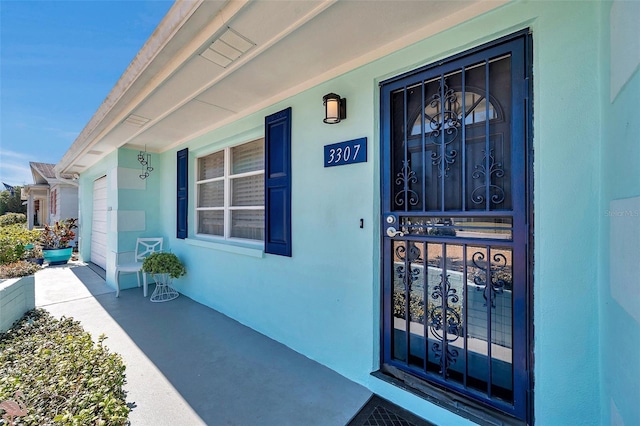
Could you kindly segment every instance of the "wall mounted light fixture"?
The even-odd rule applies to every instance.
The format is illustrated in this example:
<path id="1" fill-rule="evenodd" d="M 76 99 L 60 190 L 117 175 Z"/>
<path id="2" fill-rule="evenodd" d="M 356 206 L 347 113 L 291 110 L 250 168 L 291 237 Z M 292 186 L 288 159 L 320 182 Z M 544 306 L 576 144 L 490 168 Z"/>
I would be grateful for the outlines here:
<path id="1" fill-rule="evenodd" d="M 323 103 L 325 107 L 325 117 L 323 122 L 329 124 L 335 124 L 346 118 L 346 98 L 342 98 L 338 95 L 334 93 L 329 93 L 323 97 Z"/>
<path id="2" fill-rule="evenodd" d="M 138 160 L 141 165 L 141 174 L 138 176 L 143 180 L 150 176 L 150 172 L 154 170 L 150 165 L 150 154 L 146 150 L 146 144 L 144 150 L 145 151 L 140 151 L 137 157 Z"/>

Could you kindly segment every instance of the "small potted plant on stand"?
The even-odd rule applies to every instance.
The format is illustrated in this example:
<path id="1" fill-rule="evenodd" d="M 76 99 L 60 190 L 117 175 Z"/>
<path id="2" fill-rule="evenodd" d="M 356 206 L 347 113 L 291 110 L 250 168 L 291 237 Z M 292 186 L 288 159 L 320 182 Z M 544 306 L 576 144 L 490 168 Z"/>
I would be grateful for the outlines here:
<path id="1" fill-rule="evenodd" d="M 181 277 L 186 274 L 186 270 L 183 264 L 175 254 L 167 252 L 155 252 L 146 257 L 143 262 L 142 269 L 143 273 L 147 273 L 151 274 L 156 284 L 154 291 L 149 299 L 153 302 L 162 302 L 172 300 L 178 297 L 179 293 L 171 287 L 171 283 L 172 279 Z"/>
<path id="2" fill-rule="evenodd" d="M 25 251 L 24 258 L 29 262 L 35 263 L 39 265 L 43 265 L 44 260 L 43 253 L 42 249 L 39 244 L 27 244 L 25 247 Z"/>
<path id="3" fill-rule="evenodd" d="M 54 225 L 45 225 L 41 235 L 41 241 L 44 260 L 50 265 L 59 265 L 66 264 L 71 257 L 73 249 L 70 245 L 75 237 L 75 233 L 73 229 L 77 228 L 77 219 L 68 218 L 54 223 Z"/>

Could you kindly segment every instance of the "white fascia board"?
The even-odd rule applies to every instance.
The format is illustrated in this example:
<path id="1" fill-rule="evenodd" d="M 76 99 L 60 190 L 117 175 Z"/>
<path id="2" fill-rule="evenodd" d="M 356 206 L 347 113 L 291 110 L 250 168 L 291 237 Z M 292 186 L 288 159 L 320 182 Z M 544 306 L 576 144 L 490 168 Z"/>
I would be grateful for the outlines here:
<path id="1" fill-rule="evenodd" d="M 79 156 L 89 151 L 105 132 L 106 127 L 120 121 L 106 116 L 118 109 L 125 110 L 125 116 L 132 107 L 126 109 L 127 105 L 121 105 L 122 98 L 141 77 L 166 46 L 205 0 L 177 0 L 165 16 L 151 36 L 141 49 L 88 123 L 55 167 L 56 172 L 65 173 Z M 153 84 L 148 84 L 144 91 L 147 95 L 158 86 L 170 73 L 165 76 L 162 72 L 164 78 L 155 77 L 151 78 Z M 245 2 L 231 1 L 230 3 L 244 5 Z M 134 100 L 140 100 L 140 96 L 136 96 Z M 135 101 L 128 104 L 135 106 Z"/>

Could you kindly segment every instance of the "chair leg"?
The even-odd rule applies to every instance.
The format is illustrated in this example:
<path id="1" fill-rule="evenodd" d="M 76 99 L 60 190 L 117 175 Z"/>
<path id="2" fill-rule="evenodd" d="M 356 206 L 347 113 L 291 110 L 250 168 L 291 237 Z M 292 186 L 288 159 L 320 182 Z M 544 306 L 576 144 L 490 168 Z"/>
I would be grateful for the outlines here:
<path id="1" fill-rule="evenodd" d="M 117 299 L 119 296 L 120 290 L 119 281 L 120 271 L 117 271 L 116 274 L 116 294 Z"/>
<path id="2" fill-rule="evenodd" d="M 141 273 L 144 277 L 144 272 L 138 271 L 136 273 L 138 288 L 139 288 L 141 284 L 140 283 L 140 275 Z"/>

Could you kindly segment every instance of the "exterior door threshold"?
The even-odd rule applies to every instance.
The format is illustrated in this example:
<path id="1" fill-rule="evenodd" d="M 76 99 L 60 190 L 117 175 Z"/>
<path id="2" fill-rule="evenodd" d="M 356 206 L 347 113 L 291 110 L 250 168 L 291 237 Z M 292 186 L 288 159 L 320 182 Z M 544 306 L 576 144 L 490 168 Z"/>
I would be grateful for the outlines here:
<path id="1" fill-rule="evenodd" d="M 394 367 L 387 365 L 383 365 L 380 370 L 371 373 L 372 376 L 391 384 L 428 401 L 453 413 L 483 426 L 505 426 L 509 425 L 520 426 L 526 425 L 526 423 L 520 420 L 493 409 L 483 406 L 470 399 L 452 392 L 433 385 L 426 382 Z"/>

